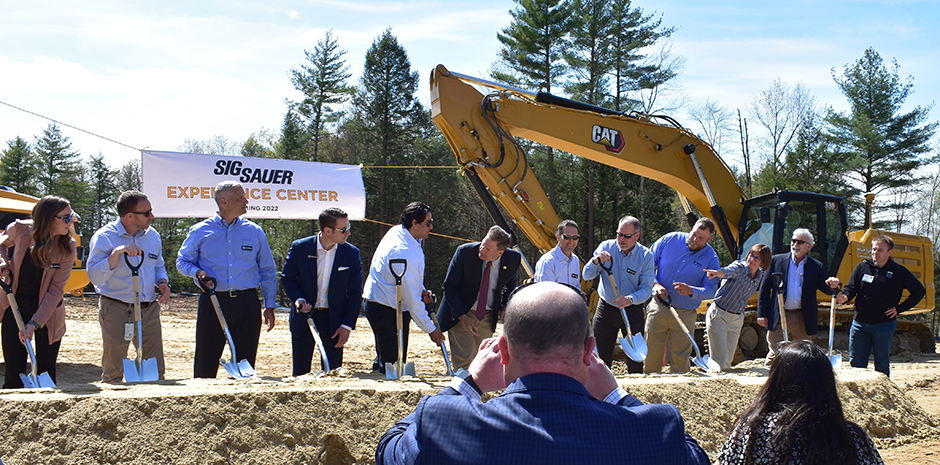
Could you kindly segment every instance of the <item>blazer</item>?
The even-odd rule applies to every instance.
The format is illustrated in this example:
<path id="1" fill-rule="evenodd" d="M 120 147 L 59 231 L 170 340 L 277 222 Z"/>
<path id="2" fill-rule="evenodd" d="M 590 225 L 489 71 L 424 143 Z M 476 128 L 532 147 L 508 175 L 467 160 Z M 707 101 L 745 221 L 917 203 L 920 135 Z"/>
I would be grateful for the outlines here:
<path id="1" fill-rule="evenodd" d="M 376 453 L 376 465 L 407 464 L 473 464 L 500 463 L 525 465 L 578 464 L 602 465 L 611 464 L 709 464 L 708 457 L 696 441 L 685 433 L 683 420 L 675 406 L 666 404 L 643 404 L 630 395 L 613 404 L 594 399 L 581 383 L 570 377 L 553 373 L 537 373 L 521 377 L 509 385 L 502 394 L 483 403 L 450 387 L 432 397 L 424 396 L 414 412 L 393 426 L 379 441 Z"/>
<path id="2" fill-rule="evenodd" d="M 57 342 L 63 337 L 66 331 L 64 296 L 64 287 L 71 273 L 76 257 L 76 241 L 71 236 L 69 253 L 63 254 L 56 249 L 51 250 L 49 256 L 51 265 L 43 270 L 39 292 L 39 307 L 31 319 L 37 324 L 48 329 L 49 343 Z M 23 259 L 33 243 L 31 235 L 32 220 L 17 220 L 7 227 L 0 239 L 0 255 L 12 268 L 14 278 L 18 276 Z M 9 299 L 6 293 L 0 290 L 0 309 L 5 309 L 10 306 Z M 18 287 L 18 281 L 14 279 L 13 287 L 14 295 Z M 13 256 L 9 253 L 12 246 Z"/>
<path id="3" fill-rule="evenodd" d="M 817 333 L 818 308 L 816 294 L 817 289 L 831 296 L 835 291 L 825 283 L 827 277 L 821 263 L 807 255 L 805 259 L 801 297 L 801 309 L 807 335 L 813 335 Z M 768 330 L 774 330 L 779 320 L 779 309 L 776 286 L 773 275 L 775 273 L 783 273 L 783 279 L 786 283 L 791 256 L 791 252 L 773 255 L 770 269 L 764 273 L 759 290 L 757 318 L 768 318 Z"/>
<path id="4" fill-rule="evenodd" d="M 463 244 L 456 251 L 449 266 L 443 286 L 443 295 L 437 314 L 441 331 L 446 331 L 456 325 L 460 316 L 470 311 L 472 305 L 476 302 L 480 289 L 483 271 L 483 262 L 478 255 L 480 242 Z M 501 255 L 496 287 L 493 295 L 488 297 L 491 308 L 498 312 L 503 309 L 518 281 L 518 271 L 521 261 L 521 254 L 514 250 L 508 249 Z M 492 328 L 495 332 L 496 318 Z"/>
<path id="5" fill-rule="evenodd" d="M 333 333 L 343 324 L 354 329 L 359 313 L 363 285 L 361 256 L 358 248 L 348 243 L 336 244 L 336 250 L 332 267 L 328 292 L 328 303 L 330 318 L 329 332 Z M 281 281 L 292 307 L 297 299 L 303 298 L 312 305 L 316 304 L 318 288 L 317 283 L 317 236 L 311 236 L 293 242 L 285 261 Z"/>

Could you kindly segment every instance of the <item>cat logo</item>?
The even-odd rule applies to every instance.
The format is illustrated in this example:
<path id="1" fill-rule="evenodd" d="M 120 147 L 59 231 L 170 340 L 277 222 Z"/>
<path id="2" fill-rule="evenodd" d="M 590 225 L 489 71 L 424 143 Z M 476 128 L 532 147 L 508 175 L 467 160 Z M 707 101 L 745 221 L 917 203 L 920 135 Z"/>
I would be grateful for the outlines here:
<path id="1" fill-rule="evenodd" d="M 622 135 L 619 131 L 612 129 L 603 127 L 595 124 L 592 129 L 592 142 L 603 145 L 609 152 L 620 153 L 624 147 L 625 143 Z"/>

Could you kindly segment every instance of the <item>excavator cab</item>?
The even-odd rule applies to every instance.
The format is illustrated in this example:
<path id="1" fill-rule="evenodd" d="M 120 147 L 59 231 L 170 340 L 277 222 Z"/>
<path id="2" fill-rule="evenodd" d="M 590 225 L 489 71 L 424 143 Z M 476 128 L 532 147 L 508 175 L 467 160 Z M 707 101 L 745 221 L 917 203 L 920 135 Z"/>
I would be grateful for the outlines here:
<path id="1" fill-rule="evenodd" d="M 829 270 L 829 276 L 836 276 L 848 245 L 847 230 L 847 216 L 843 198 L 822 194 L 788 191 L 776 191 L 744 201 L 744 210 L 739 227 L 741 248 L 736 253 L 742 261 L 750 247 L 758 243 L 763 243 L 770 246 L 774 254 L 785 253 L 790 250 L 790 240 L 793 231 L 799 228 L 805 228 L 811 231 L 815 240 L 815 244 L 808 254 L 822 263 L 825 270 Z"/>

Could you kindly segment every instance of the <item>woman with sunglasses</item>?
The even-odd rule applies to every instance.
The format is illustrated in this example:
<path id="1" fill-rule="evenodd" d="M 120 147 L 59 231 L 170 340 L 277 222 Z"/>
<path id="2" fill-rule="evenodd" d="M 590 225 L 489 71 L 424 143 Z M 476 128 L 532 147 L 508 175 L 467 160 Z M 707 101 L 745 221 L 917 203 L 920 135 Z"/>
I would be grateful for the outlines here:
<path id="1" fill-rule="evenodd" d="M 763 244 L 756 244 L 750 248 L 744 260 L 736 260 L 726 267 L 714 270 L 705 269 L 709 279 L 720 278 L 722 281 L 715 298 L 708 308 L 706 315 L 706 331 L 710 357 L 717 362 L 723 372 L 730 369 L 744 320 L 744 313 L 748 300 L 758 290 L 763 274 L 771 266 L 772 256 L 770 248 Z"/>
<path id="2" fill-rule="evenodd" d="M 751 404 L 738 417 L 728 439 L 719 452 L 716 463 L 723 465 L 787 463 L 796 464 L 883 464 L 881 457 L 865 431 L 856 424 L 847 420 L 838 395 L 834 373 L 827 355 L 811 341 L 800 340 L 784 344 L 772 362 L 768 378 Z"/>
<path id="3" fill-rule="evenodd" d="M 6 293 L 0 290 L 0 308 L 5 309 L 0 330 L 5 367 L 5 377 L 3 388 L 23 388 L 19 374 L 27 371 L 27 353 L 23 341 L 28 338 L 36 341 L 37 372 L 47 372 L 54 383 L 56 379 L 56 361 L 61 340 L 66 330 L 63 293 L 76 256 L 76 242 L 71 234 L 71 225 L 77 218 L 66 199 L 54 196 L 44 196 L 36 203 L 32 211 L 31 220 L 17 220 L 7 226 L 0 240 L 0 275 L 7 283 L 11 278 L 13 292 L 25 325 L 25 331 L 19 331 Z"/>

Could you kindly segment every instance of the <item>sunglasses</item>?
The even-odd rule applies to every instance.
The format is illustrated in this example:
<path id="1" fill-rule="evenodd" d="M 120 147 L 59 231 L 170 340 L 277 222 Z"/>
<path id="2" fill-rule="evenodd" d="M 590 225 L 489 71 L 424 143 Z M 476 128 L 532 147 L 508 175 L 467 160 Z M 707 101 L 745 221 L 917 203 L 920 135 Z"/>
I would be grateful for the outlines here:
<path id="1" fill-rule="evenodd" d="M 794 238 L 795 239 L 791 239 L 791 243 L 799 245 L 808 244 L 808 242 L 806 241 Z"/>
<path id="2" fill-rule="evenodd" d="M 61 220 L 67 223 L 72 222 L 73 218 L 77 220 L 79 218 L 78 214 L 73 211 L 69 214 L 65 216 L 56 216 L 53 218 Z"/>
<path id="3" fill-rule="evenodd" d="M 149 209 L 149 210 L 142 212 L 130 212 L 132 213 L 144 216 L 144 217 L 148 217 L 152 214 L 153 210 L 154 209 Z"/>
<path id="4" fill-rule="evenodd" d="M 638 233 L 628 234 L 624 234 L 617 232 L 617 236 L 620 237 L 627 239 L 629 239 L 636 235 Z"/>
<path id="5" fill-rule="evenodd" d="M 565 240 L 579 240 L 581 236 L 576 234 L 577 235 L 572 235 L 562 234 L 562 238 Z"/>
<path id="6" fill-rule="evenodd" d="M 334 230 L 339 232 L 342 234 L 344 234 L 351 229 L 351 224 L 343 228 L 333 228 Z"/>
<path id="7" fill-rule="evenodd" d="M 433 219 L 430 219 L 424 223 L 423 224 L 427 225 L 425 226 L 429 226 L 433 225 L 434 221 Z"/>

